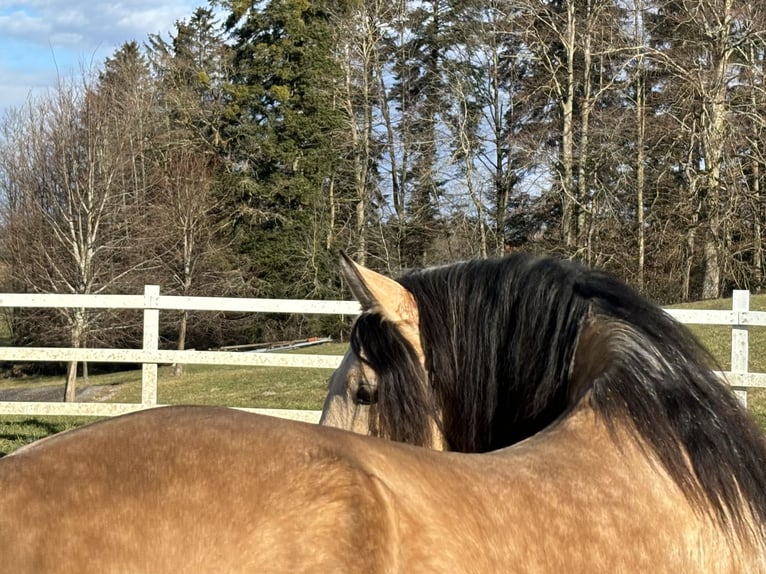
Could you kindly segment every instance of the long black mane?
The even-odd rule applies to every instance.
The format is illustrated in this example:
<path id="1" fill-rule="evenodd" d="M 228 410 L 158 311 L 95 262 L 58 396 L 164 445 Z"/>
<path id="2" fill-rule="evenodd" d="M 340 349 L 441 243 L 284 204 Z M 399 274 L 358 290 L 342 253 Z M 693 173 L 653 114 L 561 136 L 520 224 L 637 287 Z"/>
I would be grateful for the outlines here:
<path id="1" fill-rule="evenodd" d="M 637 438 L 651 449 L 693 504 L 700 509 L 711 509 L 722 522 L 744 525 L 743 504 L 758 522 L 766 524 L 766 440 L 729 389 L 711 370 L 712 360 L 686 328 L 612 276 L 570 262 L 513 255 L 502 259 L 473 261 L 411 272 L 398 279 L 416 298 L 426 370 L 419 369 L 414 349 L 399 335 L 396 357 L 371 334 L 382 322 L 365 321 L 357 323 L 352 340 L 355 350 L 377 372 L 379 399 L 374 418 L 377 433 L 399 441 L 428 436 L 426 414 L 439 413 L 448 449 L 465 452 L 484 452 L 508 446 L 533 435 L 566 414 L 581 395 L 573 392 L 571 369 L 582 325 L 588 320 L 623 326 L 602 372 L 587 384 L 593 409 L 611 425 L 627 418 Z M 389 329 L 383 339 L 397 338 L 395 330 Z M 427 398 L 422 383 L 433 391 Z"/>

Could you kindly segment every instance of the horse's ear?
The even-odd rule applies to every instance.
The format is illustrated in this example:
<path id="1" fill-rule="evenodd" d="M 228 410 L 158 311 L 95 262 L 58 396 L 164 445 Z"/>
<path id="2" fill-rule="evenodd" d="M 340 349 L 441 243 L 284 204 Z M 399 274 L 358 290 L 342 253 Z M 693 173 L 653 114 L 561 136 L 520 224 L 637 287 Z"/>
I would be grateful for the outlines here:
<path id="1" fill-rule="evenodd" d="M 340 264 L 342 275 L 348 284 L 353 295 L 361 305 L 364 311 L 372 311 L 380 313 L 388 320 L 396 324 L 407 323 L 416 328 L 418 321 L 417 306 L 413 296 L 407 289 L 397 282 L 376 272 L 366 268 L 356 263 L 347 255 L 341 251 L 340 256 Z"/>

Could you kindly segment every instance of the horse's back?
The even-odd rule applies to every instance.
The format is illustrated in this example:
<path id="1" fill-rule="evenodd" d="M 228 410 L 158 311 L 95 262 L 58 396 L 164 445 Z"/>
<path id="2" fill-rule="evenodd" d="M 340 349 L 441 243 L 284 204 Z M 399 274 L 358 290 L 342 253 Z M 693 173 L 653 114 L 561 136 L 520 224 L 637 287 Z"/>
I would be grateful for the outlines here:
<path id="1" fill-rule="evenodd" d="M 381 553 L 381 539 L 390 531 L 380 490 L 369 477 L 337 452 L 316 427 L 218 408 L 164 408 L 120 417 L 43 441 L 0 461 L 0 560 L 7 572 L 163 572 L 167 571 L 284 572 L 318 571 L 373 572 L 391 561 Z"/>
<path id="2" fill-rule="evenodd" d="M 658 482 L 651 463 L 604 439 L 593 452 L 574 448 L 597 427 L 569 423 L 498 455 L 463 455 L 430 451 L 335 430 L 216 408 L 165 408 L 116 418 L 46 440 L 0 460 L 0 570 L 17 573 L 206 572 L 536 572 L 764 572 L 762 555 L 736 557 L 720 535 L 700 526 L 682 495 L 669 479 Z M 571 481 L 575 468 L 589 480 Z M 621 500 L 627 490 L 636 496 Z M 714 545 L 721 556 L 709 555 Z"/>

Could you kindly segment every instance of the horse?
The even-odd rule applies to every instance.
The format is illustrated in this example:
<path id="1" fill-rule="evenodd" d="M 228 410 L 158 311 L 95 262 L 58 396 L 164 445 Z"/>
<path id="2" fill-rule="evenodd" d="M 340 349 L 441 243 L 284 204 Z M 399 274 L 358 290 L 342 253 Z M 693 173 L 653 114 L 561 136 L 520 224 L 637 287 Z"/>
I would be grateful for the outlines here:
<path id="1" fill-rule="evenodd" d="M 410 271 L 394 281 L 341 256 L 342 274 L 363 311 L 352 328 L 349 351 L 331 378 L 320 424 L 411 444 L 466 453 L 493 452 L 500 457 L 550 448 L 575 425 L 583 441 L 570 443 L 569 457 L 581 457 L 566 477 L 555 473 L 540 487 L 557 493 L 568 479 L 582 490 L 561 504 L 575 512 L 593 504 L 618 514 L 634 529 L 630 540 L 615 532 L 613 542 L 629 548 L 636 537 L 649 536 L 658 525 L 656 511 L 668 502 L 657 500 L 655 479 L 665 483 L 679 521 L 678 539 L 689 540 L 684 528 L 694 531 L 706 524 L 718 533 L 696 539 L 698 556 L 720 552 L 720 535 L 724 533 L 725 547 L 753 549 L 752 562 L 744 560 L 741 571 L 762 571 L 766 554 L 766 440 L 737 399 L 710 368 L 715 363 L 686 327 L 613 276 L 573 262 L 515 254 L 501 259 L 479 260 Z M 664 571 L 667 549 L 652 549 L 653 571 Z M 621 500 L 647 498 L 636 513 L 623 509 Z M 623 481 L 613 479 L 611 465 L 634 469 Z M 682 571 L 707 571 L 692 559 Z M 644 571 L 638 565 L 625 571 Z"/>
<path id="2" fill-rule="evenodd" d="M 499 406 L 546 414 L 552 421 L 510 446 L 484 454 L 442 451 L 323 426 L 289 421 L 218 407 L 163 407 L 116 417 L 37 441 L 0 460 L 0 564 L 3 570 L 20 574 L 217 572 L 466 573 L 576 573 L 669 572 L 766 573 L 762 468 L 749 462 L 760 458 L 765 446 L 733 402 L 727 412 L 719 403 L 725 395 L 707 387 L 707 375 L 670 336 L 677 355 L 663 356 L 651 330 L 638 328 L 625 318 L 594 314 L 583 315 L 567 374 L 565 393 L 532 391 L 532 402 L 496 399 Z M 431 314 L 416 296 L 403 301 L 381 297 L 365 282 L 367 311 L 356 324 L 355 364 L 368 383 L 377 377 L 377 400 L 370 384 L 367 403 L 383 405 L 385 378 L 412 385 L 434 369 L 433 339 L 424 333 Z M 674 390 L 678 377 L 697 375 L 698 395 L 718 398 L 705 411 L 720 429 L 700 434 L 696 445 L 679 442 L 690 437 L 665 434 L 660 415 L 621 400 L 614 387 L 630 396 L 629 387 L 669 374 L 666 400 L 677 400 L 677 412 L 689 415 L 690 400 Z M 721 432 L 728 438 L 734 420 L 743 433 L 717 461 L 699 460 Z M 452 410 L 438 401 L 425 419 L 423 437 L 447 430 Z M 544 349 L 502 349 L 533 364 L 556 354 L 557 341 L 549 338 Z M 443 362 L 456 367 L 487 358 L 444 355 Z M 515 322 L 521 325 L 545 311 L 529 307 Z M 642 418 L 656 417 L 659 427 L 653 435 L 644 430 Z M 516 423 L 532 430 L 534 415 L 518 415 Z M 570 403 L 554 418 L 551 401 Z M 375 315 L 378 334 L 363 331 Z M 538 322 L 540 328 L 566 324 L 566 320 Z M 508 337 L 505 342 L 525 347 L 530 341 Z M 405 362 L 379 364 L 385 354 Z M 333 377 L 334 382 L 353 365 L 347 362 Z M 444 434 L 443 443 L 451 447 L 457 435 Z M 524 372 L 533 383 L 539 365 Z M 668 464 L 666 457 L 678 451 L 680 459 Z M 682 420 L 679 432 L 695 423 Z M 485 312 L 483 323 L 497 320 Z M 525 297 L 525 308 L 538 299 Z M 421 368 L 420 379 L 408 378 Z"/>
<path id="3" fill-rule="evenodd" d="M 695 514 L 674 482 L 648 465 L 635 463 L 643 453 L 636 443 L 626 442 L 622 450 L 613 448 L 611 432 L 592 413 L 582 412 L 517 446 L 491 454 L 465 454 L 436 451 L 339 430 L 214 407 L 161 407 L 100 422 L 48 438 L 0 459 L 0 555 L 3 572 L 44 574 L 224 572 L 229 573 L 480 573 L 765 572 L 762 548 L 736 545 L 712 523 Z M 594 471 L 590 477 L 578 474 L 584 466 Z"/>

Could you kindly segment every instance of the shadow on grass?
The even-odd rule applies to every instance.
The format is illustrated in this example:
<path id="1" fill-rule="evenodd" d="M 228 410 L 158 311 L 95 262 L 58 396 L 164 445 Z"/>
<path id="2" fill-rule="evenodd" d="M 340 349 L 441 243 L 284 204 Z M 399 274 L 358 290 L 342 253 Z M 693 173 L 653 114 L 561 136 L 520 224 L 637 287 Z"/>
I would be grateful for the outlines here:
<path id="1" fill-rule="evenodd" d="M 26 445 L 46 437 L 86 424 L 90 420 L 61 420 L 29 417 L 25 418 L 14 418 L 0 418 L 0 458 Z"/>

